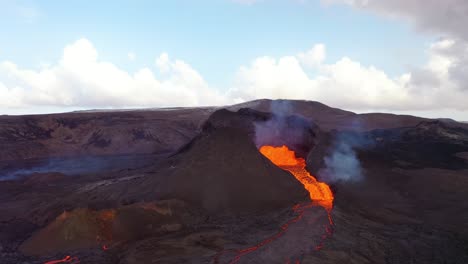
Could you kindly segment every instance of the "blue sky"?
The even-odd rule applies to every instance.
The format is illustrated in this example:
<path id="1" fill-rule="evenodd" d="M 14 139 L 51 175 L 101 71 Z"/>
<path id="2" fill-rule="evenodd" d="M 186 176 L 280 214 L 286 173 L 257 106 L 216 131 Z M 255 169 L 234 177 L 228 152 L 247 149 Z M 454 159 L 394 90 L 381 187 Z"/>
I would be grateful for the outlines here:
<path id="1" fill-rule="evenodd" d="M 80 39 L 87 39 L 99 53 L 99 60 L 108 62 L 132 74 L 145 67 L 153 68 L 157 57 L 165 51 L 171 58 L 182 60 L 199 73 L 211 88 L 225 93 L 237 82 L 239 67 L 248 67 L 257 59 L 263 56 L 279 59 L 286 56 L 292 56 L 310 49 L 319 42 L 326 46 L 326 58 L 323 64 L 334 64 L 345 56 L 365 67 L 375 67 L 391 78 L 396 78 L 428 62 L 428 48 L 441 36 L 435 34 L 421 33 L 403 19 L 397 19 L 345 4 L 325 4 L 319 1 L 267 0 L 246 4 L 231 0 L 193 1 L 184 0 L 161 1 L 128 0 L 110 1 L 46 1 L 22 0 L 0 1 L 1 8 L 0 45 L 0 62 L 12 62 L 20 68 L 26 70 L 38 70 L 45 65 L 53 67 L 60 61 L 65 47 Z M 374 104 L 360 111 L 377 109 Z M 135 59 L 129 59 L 128 53 L 135 53 Z M 6 89 L 11 89 L 11 80 L 2 80 L 10 85 Z M 355 108 L 353 104 L 346 104 L 342 107 Z M 402 106 L 392 110 L 401 111 Z M 80 104 L 69 107 L 80 108 Z M 387 105 L 382 111 L 392 107 Z"/>
<path id="2" fill-rule="evenodd" d="M 316 43 L 327 44 L 330 61 L 346 55 L 365 64 L 373 64 L 394 75 L 402 73 L 409 64 L 417 64 L 423 61 L 424 53 L 420 52 L 422 47 L 429 42 L 428 36 L 415 35 L 405 23 L 395 23 L 371 14 L 357 12 L 346 6 L 325 6 L 316 1 L 308 3 L 293 3 L 286 1 L 276 1 L 251 5 L 244 5 L 229 1 L 214 0 L 210 1 L 144 1 L 118 0 L 111 3 L 104 1 L 27 1 L 18 3 L 38 10 L 34 18 L 18 16 L 14 12 L 5 17 L 0 36 L 0 55 L 2 59 L 14 60 L 22 66 L 33 67 L 58 59 L 64 46 L 82 37 L 89 38 L 100 52 L 100 57 L 111 61 L 128 70 L 134 70 L 143 65 L 150 65 L 161 52 L 167 52 L 185 60 L 195 68 L 210 82 L 224 87 L 239 65 L 247 64 L 257 56 L 281 56 L 306 50 Z M 135 52 L 137 61 L 130 62 L 127 57 L 128 52 Z"/>

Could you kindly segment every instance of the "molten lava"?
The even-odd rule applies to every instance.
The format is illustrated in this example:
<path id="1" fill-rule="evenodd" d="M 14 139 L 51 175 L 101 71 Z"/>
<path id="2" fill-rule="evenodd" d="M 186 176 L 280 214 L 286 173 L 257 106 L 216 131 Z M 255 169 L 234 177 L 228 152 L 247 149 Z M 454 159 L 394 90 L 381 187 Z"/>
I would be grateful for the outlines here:
<path id="1" fill-rule="evenodd" d="M 328 212 L 332 209 L 334 196 L 330 188 L 326 183 L 320 182 L 306 170 L 306 163 L 304 159 L 296 157 L 294 151 L 290 150 L 287 146 L 276 147 L 270 146 L 262 146 L 259 151 L 272 162 L 279 167 L 290 172 L 294 177 L 304 185 L 305 189 L 309 192 L 311 200 L 315 203 L 325 208 Z"/>
<path id="2" fill-rule="evenodd" d="M 332 234 L 332 230 L 333 222 L 331 218 L 331 212 L 334 197 L 329 186 L 325 183 L 317 181 L 306 169 L 306 164 L 304 159 L 296 157 L 294 151 L 289 150 L 286 146 L 279 147 L 267 146 L 260 147 L 260 152 L 277 166 L 292 173 L 295 178 L 303 184 L 305 189 L 309 192 L 312 202 L 305 204 L 297 204 L 291 209 L 298 215 L 280 227 L 280 231 L 275 234 L 252 246 L 241 249 L 230 249 L 224 250 L 215 255 L 214 259 L 214 263 L 219 263 L 222 256 L 230 252 L 236 254 L 228 263 L 233 264 L 238 263 L 242 257 L 259 249 L 282 237 L 288 230 L 290 226 L 297 223 L 303 219 L 307 211 L 316 206 L 321 206 L 328 212 L 329 226 L 325 226 L 325 232 L 322 236 L 321 242 L 315 246 L 315 250 L 320 250 L 323 246 L 324 241 Z M 300 260 L 296 259 L 293 263 L 299 264 Z M 292 263 L 291 260 L 287 260 L 286 263 Z"/>
<path id="3" fill-rule="evenodd" d="M 46 264 L 54 264 L 65 263 L 76 264 L 80 263 L 79 259 L 76 257 L 66 256 L 65 258 L 58 260 L 54 260 L 43 263 Z"/>

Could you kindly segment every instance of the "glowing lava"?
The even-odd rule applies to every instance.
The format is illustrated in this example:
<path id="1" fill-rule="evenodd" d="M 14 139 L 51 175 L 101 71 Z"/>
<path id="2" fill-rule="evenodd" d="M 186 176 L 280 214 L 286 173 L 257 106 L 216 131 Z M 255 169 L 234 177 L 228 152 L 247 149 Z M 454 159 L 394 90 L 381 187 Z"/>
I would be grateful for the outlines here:
<path id="1" fill-rule="evenodd" d="M 294 151 L 290 150 L 287 146 L 276 147 L 270 146 L 262 146 L 259 151 L 277 166 L 288 171 L 299 181 L 304 185 L 305 189 L 309 192 L 311 200 L 315 203 L 325 208 L 329 213 L 332 208 L 333 204 L 333 194 L 330 188 L 326 183 L 320 182 L 306 170 L 306 163 L 304 159 L 296 157 Z"/>
<path id="2" fill-rule="evenodd" d="M 65 258 L 58 260 L 54 260 L 43 263 L 46 264 L 53 264 L 66 263 L 75 264 L 80 263 L 79 259 L 76 257 L 66 256 Z"/>
<path id="3" fill-rule="evenodd" d="M 330 225 L 325 226 L 325 232 L 322 236 L 321 242 L 315 246 L 315 250 L 320 250 L 323 246 L 324 241 L 332 234 L 332 228 L 333 224 L 330 213 L 333 206 L 333 201 L 334 197 L 330 188 L 326 183 L 320 182 L 306 170 L 306 163 L 304 159 L 296 157 L 294 151 L 290 150 L 287 146 L 276 147 L 270 146 L 264 146 L 260 148 L 260 152 L 277 166 L 288 171 L 299 181 L 303 184 L 305 189 L 309 192 L 312 202 L 305 204 L 297 204 L 291 209 L 298 215 L 280 227 L 280 231 L 275 234 L 252 246 L 241 249 L 229 249 L 219 252 L 214 258 L 214 263 L 219 263 L 221 258 L 224 255 L 230 252 L 236 254 L 228 263 L 233 264 L 239 262 L 242 257 L 259 249 L 266 246 L 272 242 L 280 238 L 285 235 L 291 225 L 295 224 L 304 218 L 306 211 L 318 205 L 326 209 Z M 294 259 L 294 264 L 300 264 L 300 259 Z M 291 264 L 291 259 L 285 262 Z"/>

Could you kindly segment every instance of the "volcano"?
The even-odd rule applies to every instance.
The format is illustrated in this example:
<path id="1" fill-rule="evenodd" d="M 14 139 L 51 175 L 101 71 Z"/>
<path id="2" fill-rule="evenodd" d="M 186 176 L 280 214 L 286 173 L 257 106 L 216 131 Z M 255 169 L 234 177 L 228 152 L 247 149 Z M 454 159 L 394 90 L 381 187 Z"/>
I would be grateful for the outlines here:
<path id="1" fill-rule="evenodd" d="M 103 263 L 107 264 L 168 263 L 420 263 L 468 263 L 468 203 L 466 197 L 468 186 L 468 125 L 453 121 L 387 114 L 357 114 L 310 101 L 274 100 L 259 100 L 226 107 L 184 108 L 96 112 L 91 111 L 48 115 L 0 117 L 0 253 L 0 263 Z"/>
<path id="2" fill-rule="evenodd" d="M 211 212 L 220 211 L 239 212 L 251 210 L 257 211 L 289 206 L 305 199 L 306 193 L 300 183 L 288 173 L 280 169 L 259 153 L 255 145 L 242 130 L 231 128 L 216 128 L 196 138 L 181 152 L 175 157 L 172 164 L 173 170 L 165 179 L 163 189 L 172 191 L 166 195 L 170 197 L 178 197 L 195 204 Z"/>

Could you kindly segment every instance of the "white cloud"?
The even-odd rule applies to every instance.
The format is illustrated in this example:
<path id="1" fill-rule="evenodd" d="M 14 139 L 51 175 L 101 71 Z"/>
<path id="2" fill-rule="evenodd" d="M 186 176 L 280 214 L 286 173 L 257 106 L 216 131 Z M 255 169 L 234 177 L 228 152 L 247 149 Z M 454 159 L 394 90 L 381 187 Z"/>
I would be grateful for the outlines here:
<path id="1" fill-rule="evenodd" d="M 179 60 L 173 61 L 167 61 L 165 78 L 158 79 L 150 68 L 143 68 L 132 74 L 121 69 L 112 63 L 98 60 L 98 53 L 91 43 L 85 39 L 81 39 L 65 48 L 61 60 L 54 65 L 36 70 L 22 69 L 12 62 L 6 61 L 0 63 L 0 103 L 2 112 L 9 112 L 17 108 L 36 106 L 83 107 L 134 107 L 208 105 L 225 103 L 217 91 L 210 89 L 201 76 L 185 62 Z"/>
<path id="2" fill-rule="evenodd" d="M 424 67 L 413 69 L 412 78 L 409 84 L 411 92 L 420 96 L 427 104 L 433 103 L 432 108 L 450 107 L 458 109 L 466 109 L 463 98 L 467 98 L 468 82 L 468 26 L 468 1 L 463 0 L 341 0 L 321 0 L 326 3 L 344 3 L 359 9 L 366 10 L 382 15 L 404 20 L 409 22 L 421 31 L 428 32 L 441 36 L 441 40 L 433 44 L 428 51 L 429 61 Z M 434 104 L 441 102 L 441 106 Z"/>
<path id="3" fill-rule="evenodd" d="M 129 52 L 127 55 L 128 59 L 131 61 L 135 61 L 136 57 L 136 54 L 133 52 Z"/>
<path id="4" fill-rule="evenodd" d="M 33 5 L 28 1 L 24 1 L 18 0 L 16 1 L 0 0 L 0 15 L 4 17 L 13 15 L 12 16 L 24 22 L 28 23 L 32 23 L 36 21 L 43 16 L 42 12 L 38 7 Z"/>
<path id="5" fill-rule="evenodd" d="M 324 44 L 316 44 L 309 50 L 303 53 L 299 53 L 297 57 L 298 57 L 301 62 L 305 65 L 309 67 L 316 67 L 318 66 L 325 60 L 326 56 L 326 48 Z"/>
<path id="6" fill-rule="evenodd" d="M 463 99 L 468 97 L 468 91 L 455 78 L 452 73 L 454 65 L 460 64 L 460 57 L 454 57 L 452 50 L 462 48 L 454 46 L 455 40 L 445 39 L 435 43 L 428 49 L 428 62 L 424 67 L 416 68 L 412 71 L 395 77 L 390 77 L 383 71 L 373 66 L 366 66 L 345 56 L 333 64 L 322 64 L 326 56 L 312 56 L 312 63 L 305 63 L 306 54 L 325 54 L 312 52 L 301 53 L 296 56 L 288 56 L 277 59 L 269 57 L 256 58 L 250 65 L 241 67 L 237 75 L 236 85 L 231 89 L 229 95 L 237 101 L 249 100 L 259 98 L 277 98 L 317 100 L 334 106 L 363 111 L 367 109 L 399 111 L 406 110 L 415 111 L 440 109 L 454 109 L 468 112 L 468 104 Z M 318 74 L 310 74 L 306 67 L 301 67 L 301 62 L 307 65 L 313 64 Z M 318 50 L 325 50 L 325 47 L 318 49 L 316 45 L 311 51 Z M 468 48 L 464 55 L 468 55 Z"/>
<path id="7" fill-rule="evenodd" d="M 465 26 L 468 24 L 468 1 L 464 0 L 322 0 L 322 2 L 329 3 L 342 3 L 351 5 L 357 8 L 371 11 L 388 16 L 406 19 L 422 31 L 441 34 L 445 37 L 457 38 L 461 38 L 468 41 L 468 27 Z"/>
<path id="8" fill-rule="evenodd" d="M 255 59 L 250 66 L 241 68 L 237 76 L 237 84 L 229 93 L 238 101 L 250 100 L 258 98 L 269 98 L 306 99 L 319 101 L 336 106 L 356 109 L 381 108 L 385 107 L 398 108 L 406 106 L 408 99 L 407 91 L 404 87 L 409 80 L 409 76 L 403 76 L 398 79 L 391 79 L 383 72 L 373 67 L 366 67 L 346 57 L 341 59 L 333 64 L 318 65 L 319 74 L 311 77 L 300 64 L 300 57 L 284 57 L 277 60 L 267 57 Z"/>
<path id="9" fill-rule="evenodd" d="M 262 0 L 231 0 L 232 2 L 240 4 L 249 5 L 255 4 L 256 3 L 264 1 Z"/>
<path id="10" fill-rule="evenodd" d="M 184 61 L 172 58 L 164 52 L 155 59 L 155 68 L 141 68 L 132 74 L 109 62 L 99 60 L 98 53 L 90 41 L 81 39 L 65 47 L 62 57 L 58 62 L 36 70 L 24 69 L 9 61 L 0 62 L 0 113 L 14 113 L 21 109 L 63 109 L 144 107 L 219 105 L 262 98 L 277 98 L 315 100 L 337 107 L 361 111 L 419 111 L 427 113 L 446 113 L 450 109 L 468 120 L 468 88 L 466 84 L 466 75 L 461 72 L 468 63 L 468 46 L 453 39 L 441 39 L 427 49 L 428 59 L 426 64 L 399 76 L 390 76 L 376 67 L 364 65 L 348 57 L 344 57 L 334 62 L 326 63 L 326 47 L 322 44 L 315 45 L 309 50 L 292 56 L 255 58 L 249 65 L 241 66 L 235 75 L 234 82 L 225 94 L 210 86 L 199 73 Z"/>
<path id="11" fill-rule="evenodd" d="M 314 80 L 311 80 L 304 71 L 296 57 L 291 56 L 287 56 L 279 59 L 268 57 L 261 57 L 254 60 L 250 66 L 242 66 L 238 72 L 236 78 L 236 83 L 229 93 L 229 97 L 233 98 L 237 102 L 261 98 L 282 98 L 291 99 L 312 98 L 307 87 L 313 86 Z"/>
<path id="12" fill-rule="evenodd" d="M 169 54 L 165 53 L 165 52 L 161 54 L 160 55 L 156 60 L 155 62 L 157 66 L 161 73 L 165 73 L 169 72 L 170 68 Z"/>

